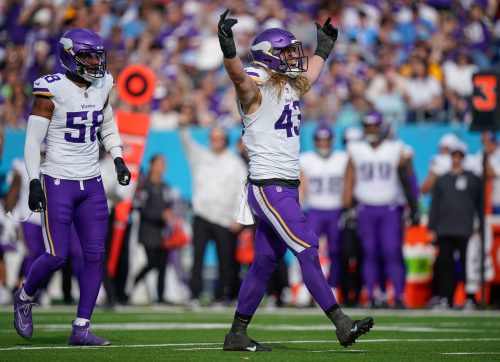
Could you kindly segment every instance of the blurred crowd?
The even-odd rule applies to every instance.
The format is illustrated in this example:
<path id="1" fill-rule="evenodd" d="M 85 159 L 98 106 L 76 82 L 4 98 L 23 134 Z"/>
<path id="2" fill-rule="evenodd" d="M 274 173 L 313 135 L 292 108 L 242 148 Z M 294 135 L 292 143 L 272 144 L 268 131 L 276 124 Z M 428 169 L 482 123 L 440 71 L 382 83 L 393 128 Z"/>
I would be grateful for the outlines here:
<path id="1" fill-rule="evenodd" d="M 31 83 L 41 75 L 63 71 L 56 54 L 58 40 L 63 32 L 72 27 L 86 27 L 98 32 L 106 41 L 108 70 L 116 77 L 125 66 L 131 63 L 141 63 L 150 66 L 157 76 L 158 82 L 153 101 L 144 110 L 152 113 L 153 129 L 174 129 L 182 118 L 192 124 L 229 126 L 239 124 L 232 86 L 222 72 L 222 58 L 216 34 L 219 16 L 227 6 L 238 21 L 235 31 L 238 54 L 244 61 L 248 60 L 249 45 L 259 31 L 272 27 L 284 27 L 293 32 L 303 43 L 307 54 L 311 55 L 315 45 L 316 33 L 314 21 L 323 22 L 329 15 L 340 30 L 339 40 L 321 79 L 306 96 L 302 108 L 307 120 L 320 120 L 343 125 L 351 125 L 358 122 L 362 113 L 374 107 L 393 122 L 469 122 L 468 101 L 472 92 L 471 76 L 475 71 L 499 65 L 500 59 L 500 9 L 496 0 L 428 0 L 422 1 L 352 0 L 336 1 L 242 0 L 228 1 L 118 0 L 114 1 L 96 0 L 0 0 L 0 122 L 3 127 L 24 128 L 32 100 Z M 112 105 L 125 107 L 115 93 Z"/>

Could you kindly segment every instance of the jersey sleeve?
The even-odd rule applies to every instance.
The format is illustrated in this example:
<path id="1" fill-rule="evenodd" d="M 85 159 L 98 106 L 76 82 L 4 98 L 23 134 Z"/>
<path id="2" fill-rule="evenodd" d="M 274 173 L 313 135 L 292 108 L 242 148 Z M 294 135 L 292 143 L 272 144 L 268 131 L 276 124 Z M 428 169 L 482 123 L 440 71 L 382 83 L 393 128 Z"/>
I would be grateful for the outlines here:
<path id="1" fill-rule="evenodd" d="M 47 76 L 41 77 L 34 81 L 33 85 L 32 94 L 36 96 L 40 96 L 53 97 L 54 93 L 52 87 L 48 81 L 46 80 L 49 79 L 53 79 L 51 75 Z"/>
<path id="2" fill-rule="evenodd" d="M 108 72 L 106 72 L 105 77 L 105 84 L 107 97 L 111 91 L 115 86 L 115 84 L 113 76 Z"/>
<path id="3" fill-rule="evenodd" d="M 265 70 L 255 67 L 249 67 L 245 68 L 245 73 L 249 76 L 255 81 L 257 85 L 261 85 L 267 81 L 268 77 L 267 73 Z"/>

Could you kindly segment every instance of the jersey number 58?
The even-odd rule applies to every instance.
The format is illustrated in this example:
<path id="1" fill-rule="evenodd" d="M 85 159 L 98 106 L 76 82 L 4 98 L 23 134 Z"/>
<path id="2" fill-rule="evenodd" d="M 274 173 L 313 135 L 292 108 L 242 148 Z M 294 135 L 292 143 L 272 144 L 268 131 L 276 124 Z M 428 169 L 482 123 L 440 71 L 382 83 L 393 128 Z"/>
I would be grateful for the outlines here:
<path id="1" fill-rule="evenodd" d="M 77 112 L 68 112 L 67 115 L 66 128 L 72 129 L 78 131 L 78 132 L 75 136 L 75 132 L 66 132 L 64 137 L 67 142 L 76 143 L 86 143 L 86 131 L 87 127 L 86 124 L 89 118 L 89 111 L 79 111 Z M 89 128 L 90 132 L 89 136 L 90 142 L 95 142 L 96 138 L 96 132 L 98 127 L 102 124 L 103 120 L 103 114 L 102 110 L 91 111 L 92 124 Z"/>

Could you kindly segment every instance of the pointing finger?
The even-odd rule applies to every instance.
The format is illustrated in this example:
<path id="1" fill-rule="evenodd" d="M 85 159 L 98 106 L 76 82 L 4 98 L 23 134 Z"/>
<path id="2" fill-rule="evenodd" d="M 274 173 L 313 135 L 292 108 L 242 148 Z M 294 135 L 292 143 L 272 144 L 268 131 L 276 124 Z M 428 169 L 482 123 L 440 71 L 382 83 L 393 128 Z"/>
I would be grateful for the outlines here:
<path id="1" fill-rule="evenodd" d="M 221 14 L 220 18 L 222 21 L 225 20 L 226 17 L 230 10 L 231 9 L 226 9 L 226 11 L 222 14 Z"/>
<path id="2" fill-rule="evenodd" d="M 331 17 L 328 17 L 325 22 L 323 26 L 323 28 L 325 28 L 329 26 L 330 25 Z"/>

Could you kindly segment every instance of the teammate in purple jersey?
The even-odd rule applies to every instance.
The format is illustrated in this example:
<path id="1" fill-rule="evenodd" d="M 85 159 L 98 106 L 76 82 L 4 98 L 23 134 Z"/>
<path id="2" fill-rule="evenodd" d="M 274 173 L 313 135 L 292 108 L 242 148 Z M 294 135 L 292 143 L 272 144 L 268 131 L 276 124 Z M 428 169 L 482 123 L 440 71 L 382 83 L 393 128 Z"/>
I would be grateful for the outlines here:
<path id="1" fill-rule="evenodd" d="M 248 151 L 250 160 L 246 204 L 242 204 L 241 209 L 251 209 L 259 218 L 256 231 L 254 261 L 241 287 L 236 311 L 232 326 L 224 341 L 224 351 L 270 351 L 271 349 L 251 339 L 247 334 L 247 328 L 265 292 L 271 275 L 288 248 L 293 252 L 301 265 L 303 280 L 313 297 L 336 327 L 336 333 L 340 344 L 346 347 L 351 344 L 361 335 L 369 331 L 373 325 L 372 317 L 355 322 L 342 312 L 322 272 L 318 255 L 318 238 L 308 225 L 299 203 L 298 192 L 300 172 L 299 166 L 300 98 L 318 78 L 323 66 L 333 47 L 339 31 L 330 24 L 330 18 L 321 26 L 317 24 L 318 44 L 314 55 L 310 60 L 304 55 L 301 43 L 288 31 L 276 28 L 265 30 L 256 37 L 251 46 L 252 65 L 245 70 L 238 56 L 231 28 L 237 23 L 236 19 L 226 18 L 229 9 L 221 15 L 218 27 L 219 42 L 224 56 L 224 66 L 235 87 L 238 107 L 244 127 L 243 142 Z"/>
<path id="2" fill-rule="evenodd" d="M 365 141 L 350 143 L 348 147 L 349 159 L 346 171 L 344 194 L 344 206 L 348 209 L 356 207 L 358 231 L 362 249 L 362 275 L 364 283 L 367 287 L 370 301 L 373 306 L 375 299 L 375 288 L 380 281 L 380 258 L 382 262 L 384 276 L 391 280 L 395 290 L 397 306 L 403 306 L 403 297 L 406 273 L 402 251 L 401 224 L 401 215 L 398 209 L 398 188 L 401 181 L 405 195 L 410 206 L 412 223 L 419 224 L 416 201 L 412 192 L 408 160 L 402 143 L 398 141 L 387 139 L 387 125 L 380 113 L 373 111 L 365 114 L 363 118 Z"/>
<path id="3" fill-rule="evenodd" d="M 122 143 L 113 116 L 112 108 L 108 103 L 109 93 L 113 86 L 112 76 L 106 72 L 105 50 L 102 38 L 94 32 L 84 29 L 73 29 L 66 32 L 60 40 L 59 58 L 67 73 L 52 74 L 40 78 L 34 82 L 33 92 L 36 97 L 28 121 L 25 148 L 25 164 L 30 179 L 28 205 L 32 211 L 41 213 L 45 252 L 34 261 L 24 286 L 15 293 L 14 308 L 14 325 L 18 334 L 27 339 L 31 337 L 33 332 L 32 312 L 33 298 L 53 273 L 65 264 L 70 250 L 70 230 L 73 222 L 82 247 L 84 264 L 79 277 L 80 297 L 76 318 L 73 322 L 69 345 L 109 346 L 109 340 L 95 336 L 90 329 L 90 320 L 101 284 L 104 252 L 104 240 L 107 232 L 108 210 L 98 162 L 98 138 L 113 158 L 119 183 L 126 186 L 130 181 L 130 173 L 122 158 Z M 47 139 L 47 153 L 44 162 L 40 166 L 40 147 L 43 139 Z"/>

